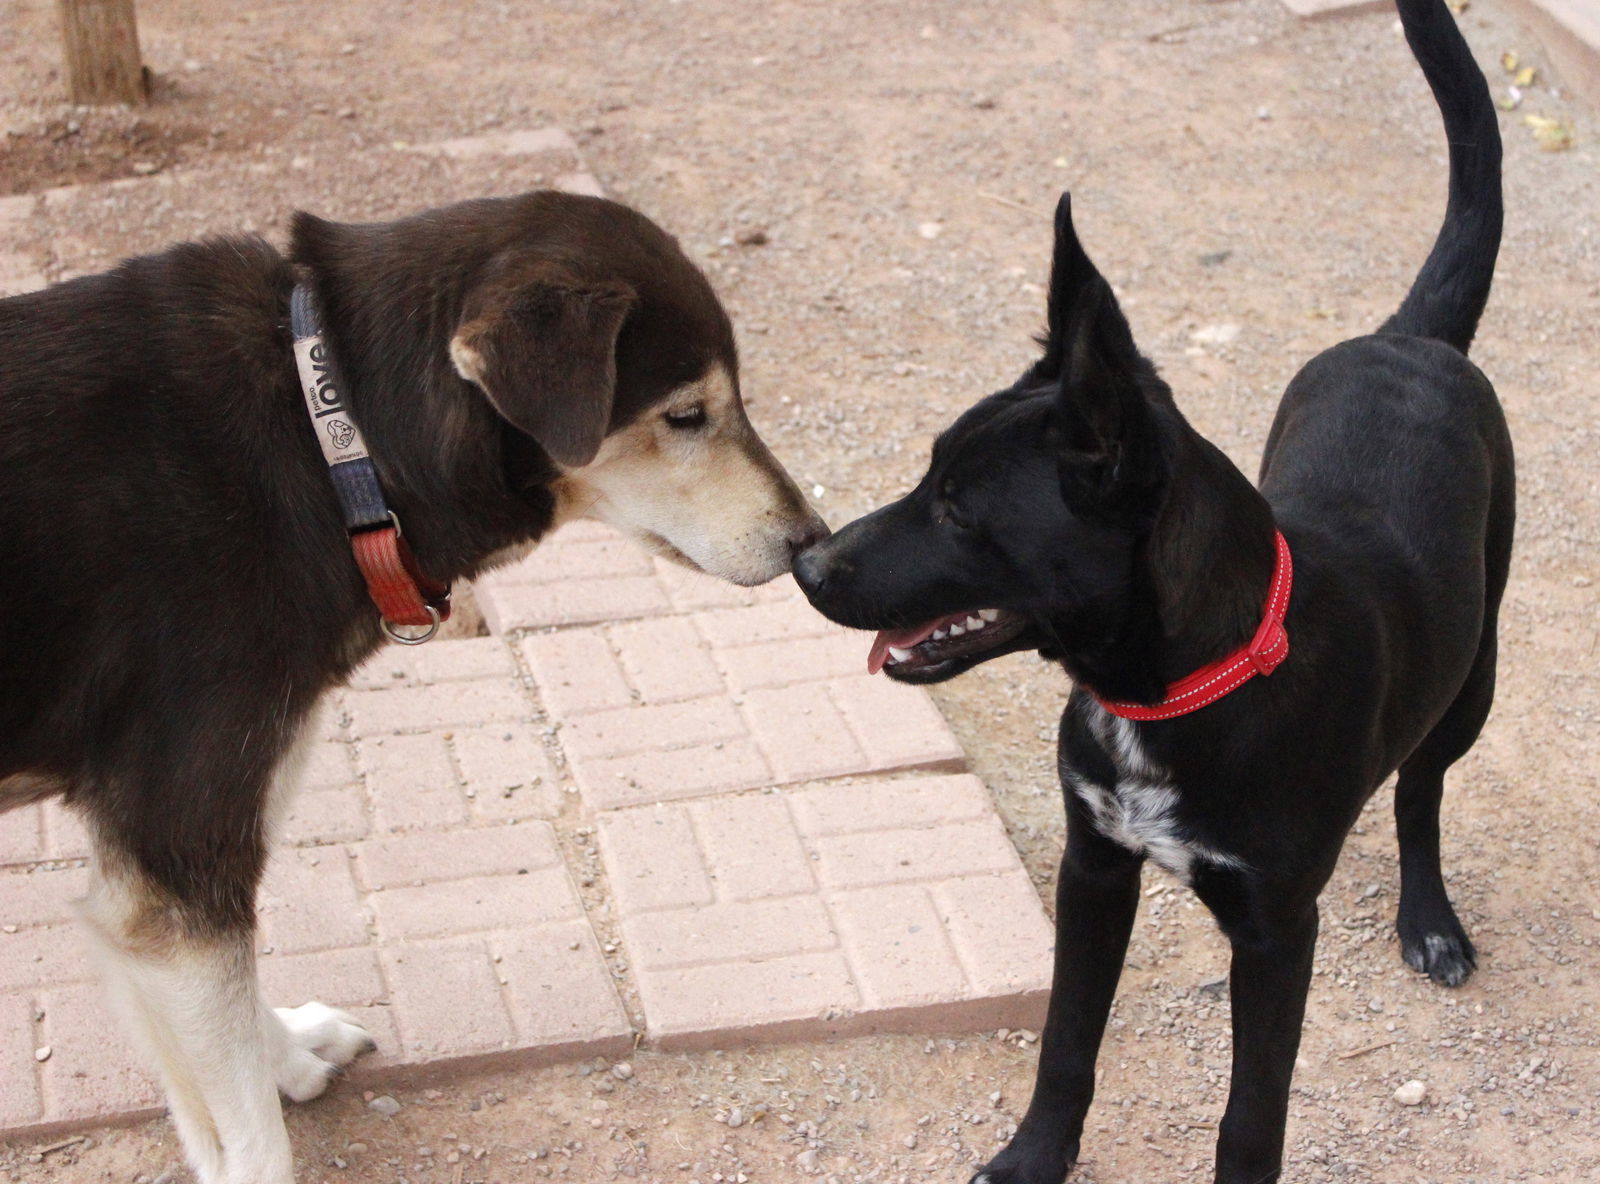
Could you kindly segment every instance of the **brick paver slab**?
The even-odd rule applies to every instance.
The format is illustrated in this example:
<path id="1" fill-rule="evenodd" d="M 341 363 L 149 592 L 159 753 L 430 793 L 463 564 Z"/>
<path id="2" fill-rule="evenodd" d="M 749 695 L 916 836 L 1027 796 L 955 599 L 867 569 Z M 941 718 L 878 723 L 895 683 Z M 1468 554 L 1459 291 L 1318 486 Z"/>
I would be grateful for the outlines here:
<path id="1" fill-rule="evenodd" d="M 963 769 L 965 755 L 925 691 L 865 674 L 866 637 L 832 625 L 808 606 L 787 577 L 763 589 L 722 591 L 718 581 L 680 570 L 662 597 L 694 608 L 633 621 L 524 634 L 518 643 L 545 705 L 561 723 L 560 743 L 588 807 L 604 810 L 861 773 Z M 564 531 L 549 545 L 564 554 L 543 559 L 545 547 L 493 580 L 527 595 L 517 621 L 557 622 L 540 595 L 560 583 L 550 572 L 569 571 L 578 581 L 601 579 L 622 585 L 640 578 L 618 536 L 584 523 L 575 542 L 563 542 Z M 497 629 L 513 618 L 500 610 Z"/>
<path id="2" fill-rule="evenodd" d="M 952 776 L 795 787 L 779 795 L 757 793 L 607 812 L 598 816 L 600 843 L 652 1040 L 662 1047 L 706 1047 L 737 1040 L 809 1038 L 840 1033 L 941 1030 L 954 1027 L 1040 1024 L 1049 984 L 1051 931 L 1035 892 L 976 777 Z"/>
<path id="3" fill-rule="evenodd" d="M 781 584 L 752 589 L 738 588 L 649 556 L 616 532 L 592 522 L 572 523 L 542 543 L 528 558 L 485 574 L 473 586 L 489 628 L 500 634 L 526 629 L 619 621 L 713 608 L 751 606 L 789 598 L 795 593 Z"/>
<path id="4" fill-rule="evenodd" d="M 1309 18 L 1383 10 L 1392 11 L 1392 4 L 1387 0 L 1282 0 L 1283 5 L 1298 17 Z"/>

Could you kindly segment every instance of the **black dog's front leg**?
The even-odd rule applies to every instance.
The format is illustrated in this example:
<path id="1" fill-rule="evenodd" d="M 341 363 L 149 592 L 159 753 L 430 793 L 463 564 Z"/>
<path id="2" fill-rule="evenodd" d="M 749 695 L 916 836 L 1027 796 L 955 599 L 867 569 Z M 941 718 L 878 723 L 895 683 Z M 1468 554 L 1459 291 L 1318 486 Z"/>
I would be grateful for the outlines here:
<path id="1" fill-rule="evenodd" d="M 1273 1184 L 1279 1179 L 1291 1081 L 1300 1040 L 1318 927 L 1316 900 L 1294 909 L 1266 905 L 1271 894 L 1257 889 L 1246 919 L 1216 904 L 1197 882 L 1196 886 L 1217 914 L 1232 945 L 1230 976 L 1233 1052 L 1229 1100 L 1218 1130 L 1215 1184 Z"/>
<path id="2" fill-rule="evenodd" d="M 1077 1158 L 1083 1122 L 1093 1096 L 1096 1059 L 1137 909 L 1142 858 L 1100 836 L 1074 809 L 1069 809 L 1067 846 L 1061 863 L 1056 896 L 1056 941 L 1052 986 L 1033 1097 L 1027 1112 L 1009 1145 L 974 1178 L 974 1184 L 1060 1184 Z"/>

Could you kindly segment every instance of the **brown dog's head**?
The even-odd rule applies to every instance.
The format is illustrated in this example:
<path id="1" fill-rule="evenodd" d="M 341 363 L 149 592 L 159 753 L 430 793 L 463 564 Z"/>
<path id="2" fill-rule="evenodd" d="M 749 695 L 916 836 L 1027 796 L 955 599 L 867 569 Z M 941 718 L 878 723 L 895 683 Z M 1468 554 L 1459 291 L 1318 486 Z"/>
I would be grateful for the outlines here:
<path id="1" fill-rule="evenodd" d="M 599 199 L 573 197 L 557 248 L 515 246 L 494 258 L 470 293 L 449 352 L 457 373 L 479 387 L 500 415 L 539 444 L 558 468 L 556 519 L 591 517 L 619 528 L 659 554 L 739 584 L 760 584 L 789 569 L 794 554 L 827 533 L 826 528 L 751 426 L 740 398 L 736 349 L 728 317 L 704 276 L 663 231 L 633 210 Z"/>
<path id="2" fill-rule="evenodd" d="M 449 385 L 470 384 L 467 405 L 435 386 L 433 437 L 441 446 L 479 434 L 465 426 L 491 414 L 517 439 L 508 451 L 524 456 L 513 485 L 532 486 L 550 515 L 532 534 L 573 518 L 592 518 L 616 526 L 658 554 L 739 584 L 759 584 L 789 570 L 793 556 L 828 530 L 751 426 L 740 397 L 737 355 L 730 320 L 705 277 L 670 236 L 641 214 L 609 200 L 545 191 L 516 198 L 465 203 L 380 227 L 340 227 L 301 215 L 296 224 L 297 255 L 350 278 L 327 287 L 386 292 L 387 315 L 328 302 L 355 329 L 346 336 L 379 371 L 405 351 L 400 338 L 429 321 L 447 342 Z M 397 433 L 407 430 L 376 405 L 369 415 Z M 409 264 L 405 276 L 396 274 L 396 259 Z"/>

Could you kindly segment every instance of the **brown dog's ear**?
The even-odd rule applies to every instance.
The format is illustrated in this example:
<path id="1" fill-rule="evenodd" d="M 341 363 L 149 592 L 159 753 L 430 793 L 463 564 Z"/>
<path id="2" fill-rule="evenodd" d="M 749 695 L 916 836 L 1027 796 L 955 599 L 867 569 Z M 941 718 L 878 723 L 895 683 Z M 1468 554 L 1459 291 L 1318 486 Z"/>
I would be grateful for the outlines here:
<path id="1" fill-rule="evenodd" d="M 632 289 L 621 283 L 587 283 L 540 279 L 512 286 L 495 285 L 468 304 L 466 316 L 450 342 L 449 354 L 458 373 L 481 388 L 502 417 L 539 443 L 549 456 L 564 466 L 579 467 L 593 460 L 606 434 L 612 410 L 616 378 L 615 345 L 622 325 L 636 298 Z"/>

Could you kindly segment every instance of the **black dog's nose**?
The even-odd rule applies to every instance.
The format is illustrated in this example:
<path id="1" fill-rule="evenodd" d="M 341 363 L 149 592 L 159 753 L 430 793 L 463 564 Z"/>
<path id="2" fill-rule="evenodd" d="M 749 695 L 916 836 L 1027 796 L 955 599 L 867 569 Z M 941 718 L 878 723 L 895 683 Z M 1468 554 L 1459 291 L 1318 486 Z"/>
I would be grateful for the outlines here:
<path id="1" fill-rule="evenodd" d="M 796 554 L 793 564 L 793 573 L 797 582 L 805 594 L 810 597 L 819 592 L 826 581 L 828 564 L 825 547 L 812 545 Z"/>

